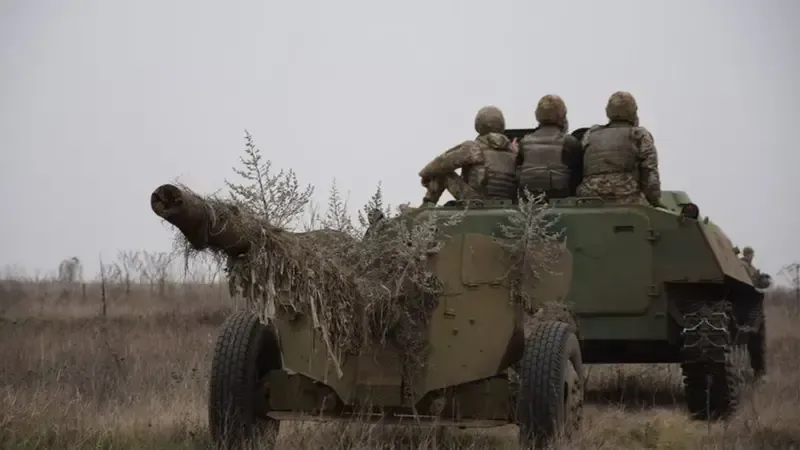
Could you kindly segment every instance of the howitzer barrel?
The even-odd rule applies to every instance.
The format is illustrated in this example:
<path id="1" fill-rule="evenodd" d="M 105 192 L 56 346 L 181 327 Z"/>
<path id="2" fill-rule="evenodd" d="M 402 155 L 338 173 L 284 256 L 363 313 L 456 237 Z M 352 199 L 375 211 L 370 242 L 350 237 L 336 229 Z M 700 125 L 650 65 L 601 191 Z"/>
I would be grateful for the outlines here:
<path id="1" fill-rule="evenodd" d="M 248 252 L 251 244 L 247 236 L 254 236 L 266 229 L 276 231 L 263 220 L 242 212 L 235 206 L 221 202 L 205 199 L 186 189 L 170 184 L 164 184 L 155 189 L 151 195 L 151 208 L 154 213 L 179 229 L 195 250 L 211 249 L 221 251 L 232 256 Z"/>
<path id="2" fill-rule="evenodd" d="M 328 352 L 327 359 L 332 362 L 339 377 L 342 376 L 341 355 L 359 348 L 366 335 L 356 318 L 366 302 L 354 276 L 349 272 L 347 261 L 333 258 L 333 250 L 355 245 L 355 240 L 344 232 L 333 230 L 319 230 L 303 233 L 296 233 L 272 226 L 267 221 L 229 202 L 204 198 L 184 188 L 169 183 L 156 188 L 151 195 L 151 207 L 154 213 L 179 229 L 195 250 L 210 250 L 226 254 L 228 258 L 228 276 L 232 286 L 260 308 L 267 302 L 277 302 L 277 323 L 281 326 L 284 313 L 296 321 L 298 314 L 307 315 L 310 336 L 319 331 Z M 296 333 L 295 328 L 282 330 L 286 333 Z"/>

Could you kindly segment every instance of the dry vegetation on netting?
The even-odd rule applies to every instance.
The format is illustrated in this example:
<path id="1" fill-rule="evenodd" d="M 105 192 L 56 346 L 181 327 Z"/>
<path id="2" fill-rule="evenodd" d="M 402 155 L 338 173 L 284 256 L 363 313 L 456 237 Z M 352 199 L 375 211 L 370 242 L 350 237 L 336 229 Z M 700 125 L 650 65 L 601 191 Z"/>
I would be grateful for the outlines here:
<path id="1" fill-rule="evenodd" d="M 250 309 L 262 316 L 277 313 L 292 316 L 300 314 L 310 318 L 322 337 L 334 368 L 342 375 L 341 365 L 347 354 L 358 354 L 364 346 L 376 342 L 397 347 L 403 354 L 403 366 L 412 380 L 424 370 L 428 352 L 426 330 L 442 286 L 431 271 L 431 257 L 441 249 L 447 230 L 463 220 L 466 209 L 448 216 L 410 212 L 397 216 L 383 204 L 380 186 L 354 224 L 334 181 L 325 215 L 313 215 L 304 232 L 298 233 L 289 228 L 309 203 L 312 187 L 301 190 L 293 172 L 270 173 L 270 163 L 265 161 L 250 136 L 246 135 L 245 156 L 241 158 L 243 168 L 235 170 L 241 179 L 238 183 L 225 181 L 231 192 L 225 197 L 215 195 L 204 198 L 182 186 L 168 191 L 162 188 L 159 198 L 180 197 L 195 204 L 193 212 L 185 214 L 206 217 L 195 227 L 171 220 L 180 230 L 179 238 L 189 257 L 197 251 L 207 249 L 226 265 L 232 295 L 247 298 Z M 547 205 L 534 198 L 503 230 L 515 244 L 509 246 L 525 276 L 537 279 L 546 271 L 550 248 L 562 244 L 542 223 Z M 169 219 L 169 200 L 157 200 L 154 211 Z M 214 230 L 229 235 L 224 246 L 211 243 Z M 414 393 L 408 390 L 405 397 L 410 400 Z"/>
<path id="2" fill-rule="evenodd" d="M 391 208 L 383 206 L 380 187 L 354 224 L 334 182 L 326 215 L 311 218 L 304 232 L 296 232 L 290 226 L 307 207 L 312 187 L 301 191 L 292 171 L 270 174 L 270 163 L 264 162 L 259 150 L 248 135 L 241 170 L 235 170 L 242 180 L 237 183 L 228 181 L 229 195 L 201 197 L 185 187 L 163 188 L 157 197 L 179 197 L 196 206 L 185 216 L 203 216 L 199 226 L 184 226 L 173 220 L 180 230 L 179 239 L 190 258 L 200 250 L 208 250 L 225 264 L 232 296 L 244 296 L 250 309 L 261 316 L 277 313 L 310 317 L 326 345 L 331 362 L 341 376 L 341 364 L 347 354 L 357 354 L 367 342 L 391 342 L 407 354 L 405 366 L 410 369 L 424 367 L 425 345 L 422 333 L 435 305 L 432 300 L 440 288 L 431 273 L 428 260 L 441 246 L 436 231 L 459 222 L 460 213 L 446 220 L 430 216 L 422 220 L 395 220 Z M 169 221 L 169 199 L 161 202 L 154 209 Z M 213 234 L 227 235 L 224 244 L 215 244 Z"/>
<path id="3" fill-rule="evenodd" d="M 535 195 L 525 190 L 518 208 L 519 214 L 509 215 L 507 224 L 501 224 L 496 241 L 508 250 L 511 260 L 509 277 L 511 281 L 512 295 L 525 307 L 527 325 L 536 320 L 556 320 L 572 323 L 570 306 L 562 299 L 536 298 L 525 286 L 538 285 L 551 277 L 567 276 L 571 280 L 571 274 L 561 272 L 554 266 L 568 254 L 563 226 L 559 227 L 560 215 L 547 204 L 544 194 Z"/>

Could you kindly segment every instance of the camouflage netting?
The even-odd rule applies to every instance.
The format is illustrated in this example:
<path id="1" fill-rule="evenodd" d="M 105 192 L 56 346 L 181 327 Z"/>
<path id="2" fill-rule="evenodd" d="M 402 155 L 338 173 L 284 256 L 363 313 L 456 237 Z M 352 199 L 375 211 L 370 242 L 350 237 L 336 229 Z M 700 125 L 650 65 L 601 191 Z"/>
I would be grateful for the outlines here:
<path id="1" fill-rule="evenodd" d="M 409 358 L 418 358 L 406 361 L 406 367 L 423 367 L 426 350 L 424 332 L 435 305 L 435 296 L 440 287 L 428 268 L 428 256 L 438 251 L 442 243 L 435 238 L 438 227 L 453 225 L 462 216 L 458 215 L 446 222 L 431 219 L 420 221 L 392 220 L 390 211 L 382 211 L 383 220 L 376 221 L 369 231 L 344 225 L 343 230 L 327 229 L 298 233 L 272 226 L 232 200 L 223 200 L 213 197 L 204 198 L 183 187 L 165 184 L 154 192 L 151 201 L 154 212 L 180 229 L 179 237 L 190 252 L 208 250 L 225 261 L 231 293 L 246 298 L 252 310 L 263 316 L 276 308 L 288 313 L 309 315 L 323 337 L 333 364 L 341 374 L 341 362 L 346 354 L 357 354 L 366 342 L 393 343 Z"/>
<path id="2" fill-rule="evenodd" d="M 250 309 L 263 317 L 279 313 L 310 317 L 325 343 L 331 362 L 341 377 L 341 363 L 348 354 L 356 354 L 368 343 L 392 344 L 401 351 L 408 389 L 424 370 L 428 352 L 426 332 L 441 286 L 431 272 L 429 256 L 437 252 L 442 244 L 438 231 L 457 224 L 463 217 L 464 212 L 445 220 L 428 215 L 428 219 L 412 220 L 416 215 L 413 210 L 396 217 L 380 201 L 380 188 L 365 210 L 368 220 L 362 218 L 360 226 L 353 225 L 334 188 L 331 207 L 321 229 L 305 232 L 294 232 L 287 229 L 288 218 L 297 212 L 311 194 L 298 195 L 297 184 L 293 179 L 284 182 L 282 190 L 267 192 L 266 186 L 282 183 L 268 176 L 269 163 L 263 164 L 248 135 L 248 160 L 241 160 L 249 169 L 236 172 L 252 183 L 248 186 L 228 184 L 231 189 L 229 198 L 203 197 L 182 186 L 170 184 L 161 186 L 151 195 L 151 206 L 154 212 L 179 229 L 178 241 L 188 254 L 206 250 L 225 263 L 231 294 L 245 298 Z M 524 215 L 504 230 L 513 241 L 509 248 L 516 253 L 514 268 L 517 275 L 540 277 L 546 274 L 549 248 L 556 246 L 559 237 L 552 237 L 543 221 L 545 208 L 540 202 L 520 207 Z M 408 390 L 404 394 L 409 401 L 415 393 Z M 272 202 L 282 203 L 277 207 L 271 207 Z"/>
<path id="3" fill-rule="evenodd" d="M 553 263 L 562 258 L 567 251 L 564 233 L 558 223 L 560 218 L 547 203 L 543 194 L 534 195 L 526 191 L 522 193 L 519 208 L 521 214 L 511 216 L 509 220 L 510 224 L 501 226 L 500 243 L 509 250 L 512 259 L 509 276 L 512 283 L 512 295 L 523 304 L 527 313 L 526 318 L 527 323 L 533 320 L 557 320 L 576 325 L 570 306 L 562 300 L 533 298 L 529 292 L 522 288 L 522 281 L 536 285 L 550 277 L 564 275 L 554 270 Z"/>

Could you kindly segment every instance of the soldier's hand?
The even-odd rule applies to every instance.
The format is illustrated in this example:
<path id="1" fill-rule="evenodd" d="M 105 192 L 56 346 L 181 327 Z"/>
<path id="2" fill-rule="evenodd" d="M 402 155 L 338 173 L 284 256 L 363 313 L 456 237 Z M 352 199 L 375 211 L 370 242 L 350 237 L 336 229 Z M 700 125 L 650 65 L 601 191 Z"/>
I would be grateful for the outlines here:
<path id="1" fill-rule="evenodd" d="M 511 149 L 515 152 L 519 151 L 518 150 L 518 138 L 514 138 L 511 143 L 510 146 Z"/>

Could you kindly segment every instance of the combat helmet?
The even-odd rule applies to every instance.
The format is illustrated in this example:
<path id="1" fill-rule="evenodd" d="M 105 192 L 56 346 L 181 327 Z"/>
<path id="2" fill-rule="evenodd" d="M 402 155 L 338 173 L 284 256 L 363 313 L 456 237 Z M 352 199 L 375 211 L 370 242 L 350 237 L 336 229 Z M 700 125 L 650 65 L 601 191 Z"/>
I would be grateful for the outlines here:
<path id="1" fill-rule="evenodd" d="M 638 115 L 638 106 L 633 95 L 625 91 L 619 91 L 612 94 L 607 102 L 606 111 L 607 118 L 611 121 L 625 121 L 637 126 L 639 122 Z"/>
<path id="2" fill-rule="evenodd" d="M 480 135 L 484 135 L 491 132 L 501 133 L 505 131 L 505 123 L 504 116 L 501 110 L 494 106 L 484 106 L 477 112 L 475 119 L 475 131 Z"/>
<path id="3" fill-rule="evenodd" d="M 537 122 L 541 125 L 555 125 L 564 130 L 568 129 L 567 118 L 567 108 L 561 96 L 548 94 L 542 97 L 539 101 L 536 108 L 535 115 Z"/>
<path id="4" fill-rule="evenodd" d="M 754 251 L 752 247 L 748 246 L 747 246 L 743 248 L 742 254 L 745 256 L 754 254 Z"/>

